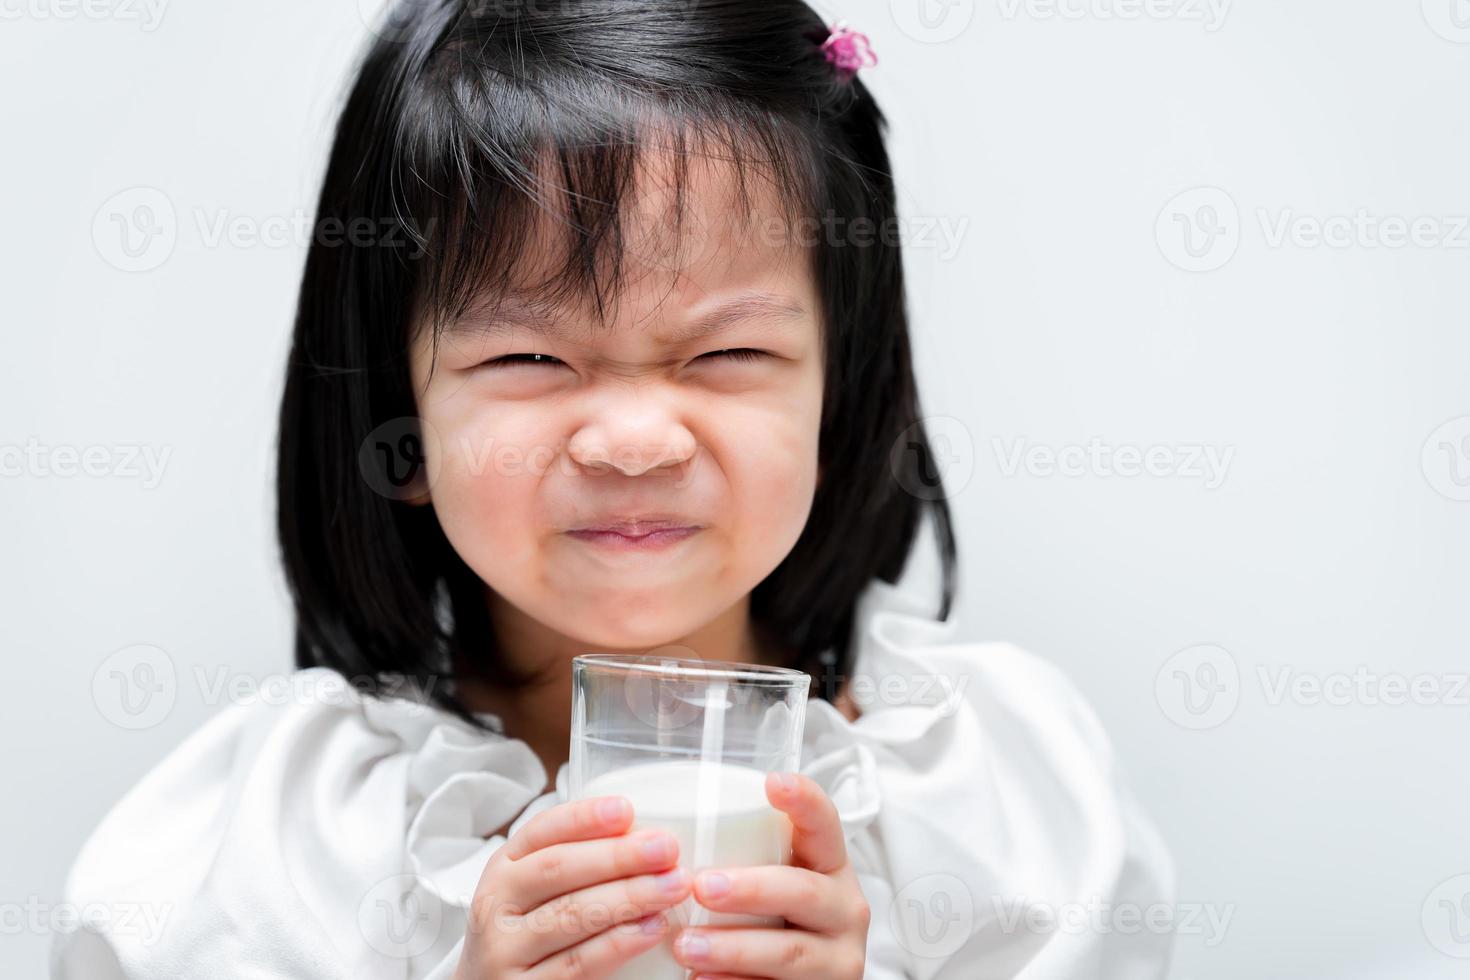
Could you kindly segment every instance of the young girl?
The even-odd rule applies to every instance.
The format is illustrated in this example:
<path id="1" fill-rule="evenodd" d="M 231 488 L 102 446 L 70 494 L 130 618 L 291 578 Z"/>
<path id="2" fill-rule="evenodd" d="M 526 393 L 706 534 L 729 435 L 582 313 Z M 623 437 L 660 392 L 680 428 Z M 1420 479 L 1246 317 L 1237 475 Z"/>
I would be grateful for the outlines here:
<path id="1" fill-rule="evenodd" d="M 189 739 L 114 807 L 83 848 L 66 883 L 68 902 L 141 905 L 163 924 L 155 933 L 96 923 L 57 936 L 52 975 L 62 978 L 604 978 L 662 942 L 694 978 L 1158 978 L 1167 971 L 1168 929 L 1112 928 L 1106 910 L 1169 908 L 1172 872 L 1166 853 L 1122 786 L 1098 720 L 1057 670 L 1009 645 L 952 640 L 956 554 L 942 482 L 923 429 L 911 364 L 894 190 L 878 108 L 859 75 L 875 63 L 864 36 L 821 20 L 800 0 L 579 0 L 518 5 L 415 0 L 400 7 L 365 56 L 336 132 L 302 285 L 281 417 L 278 484 L 280 542 L 297 614 L 294 696 L 231 706 Z M 673 838 L 641 830 L 626 798 L 567 800 L 571 658 L 586 651 L 650 652 L 802 669 L 813 678 L 799 773 L 769 778 L 766 795 L 794 826 L 790 866 L 681 869 Z M 943 581 L 938 613 L 897 584 L 923 527 L 936 534 Z M 666 913 L 690 896 L 708 909 L 782 917 L 786 928 L 681 926 Z"/>

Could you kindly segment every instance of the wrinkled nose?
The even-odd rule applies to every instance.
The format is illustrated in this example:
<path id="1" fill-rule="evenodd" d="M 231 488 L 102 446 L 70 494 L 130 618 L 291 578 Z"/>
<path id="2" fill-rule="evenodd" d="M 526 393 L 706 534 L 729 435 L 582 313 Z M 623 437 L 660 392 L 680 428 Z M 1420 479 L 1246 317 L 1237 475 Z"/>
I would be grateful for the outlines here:
<path id="1" fill-rule="evenodd" d="M 696 450 L 696 440 L 690 431 L 669 408 L 653 398 L 635 394 L 628 397 L 605 400 L 569 440 L 568 453 L 573 461 L 593 472 L 618 472 L 630 476 L 677 467 L 692 459 Z"/>

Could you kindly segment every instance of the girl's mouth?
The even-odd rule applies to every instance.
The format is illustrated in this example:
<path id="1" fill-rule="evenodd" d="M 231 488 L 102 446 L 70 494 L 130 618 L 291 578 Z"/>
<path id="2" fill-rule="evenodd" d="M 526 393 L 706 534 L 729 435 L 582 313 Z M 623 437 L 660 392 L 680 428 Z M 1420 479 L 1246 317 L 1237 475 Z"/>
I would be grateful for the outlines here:
<path id="1" fill-rule="evenodd" d="M 649 529 L 638 534 L 607 530 L 585 529 L 565 532 L 574 538 L 600 547 L 626 551 L 656 551 L 670 547 L 696 534 L 701 528 L 690 526 L 665 526 Z"/>

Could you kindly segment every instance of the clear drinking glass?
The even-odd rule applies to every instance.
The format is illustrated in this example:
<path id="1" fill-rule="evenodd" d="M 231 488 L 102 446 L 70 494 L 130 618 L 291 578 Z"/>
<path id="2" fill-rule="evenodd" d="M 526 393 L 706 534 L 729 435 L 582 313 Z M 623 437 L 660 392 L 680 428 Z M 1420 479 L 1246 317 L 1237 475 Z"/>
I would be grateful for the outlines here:
<path id="1" fill-rule="evenodd" d="M 763 789 L 767 772 L 798 770 L 810 676 L 798 669 L 653 655 L 588 654 L 573 659 L 573 698 L 568 790 L 572 800 L 613 794 L 627 797 L 634 808 L 633 831 L 657 826 L 679 841 L 679 865 L 692 875 L 702 868 L 790 863 L 792 826 L 785 814 L 771 806 Z M 613 975 L 613 980 L 685 980 L 691 974 L 674 959 L 671 942 L 682 925 L 783 927 L 782 918 L 715 912 L 704 908 L 691 896 L 667 913 L 671 928 L 663 943 L 636 957 Z"/>

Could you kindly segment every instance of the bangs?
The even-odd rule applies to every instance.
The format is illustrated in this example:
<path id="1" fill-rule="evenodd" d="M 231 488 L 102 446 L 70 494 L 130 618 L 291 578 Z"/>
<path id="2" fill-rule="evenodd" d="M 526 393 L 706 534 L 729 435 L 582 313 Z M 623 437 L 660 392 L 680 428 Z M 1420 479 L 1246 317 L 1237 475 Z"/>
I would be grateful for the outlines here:
<path id="1" fill-rule="evenodd" d="M 689 224 L 692 174 L 700 166 L 728 168 L 732 196 L 713 213 L 739 235 L 748 234 L 766 200 L 783 230 L 817 212 L 821 191 L 817 143 L 796 124 L 713 95 L 701 99 L 639 91 L 625 84 L 565 74 L 537 82 L 508 74 L 478 50 L 459 44 L 441 50 L 402 115 L 403 126 L 392 145 L 392 205 L 399 220 L 415 232 L 419 255 L 411 272 L 411 336 L 430 324 L 436 345 L 447 324 L 513 296 L 550 307 L 587 309 L 602 324 L 629 275 L 647 266 L 666 273 L 683 267 L 709 229 Z"/>

